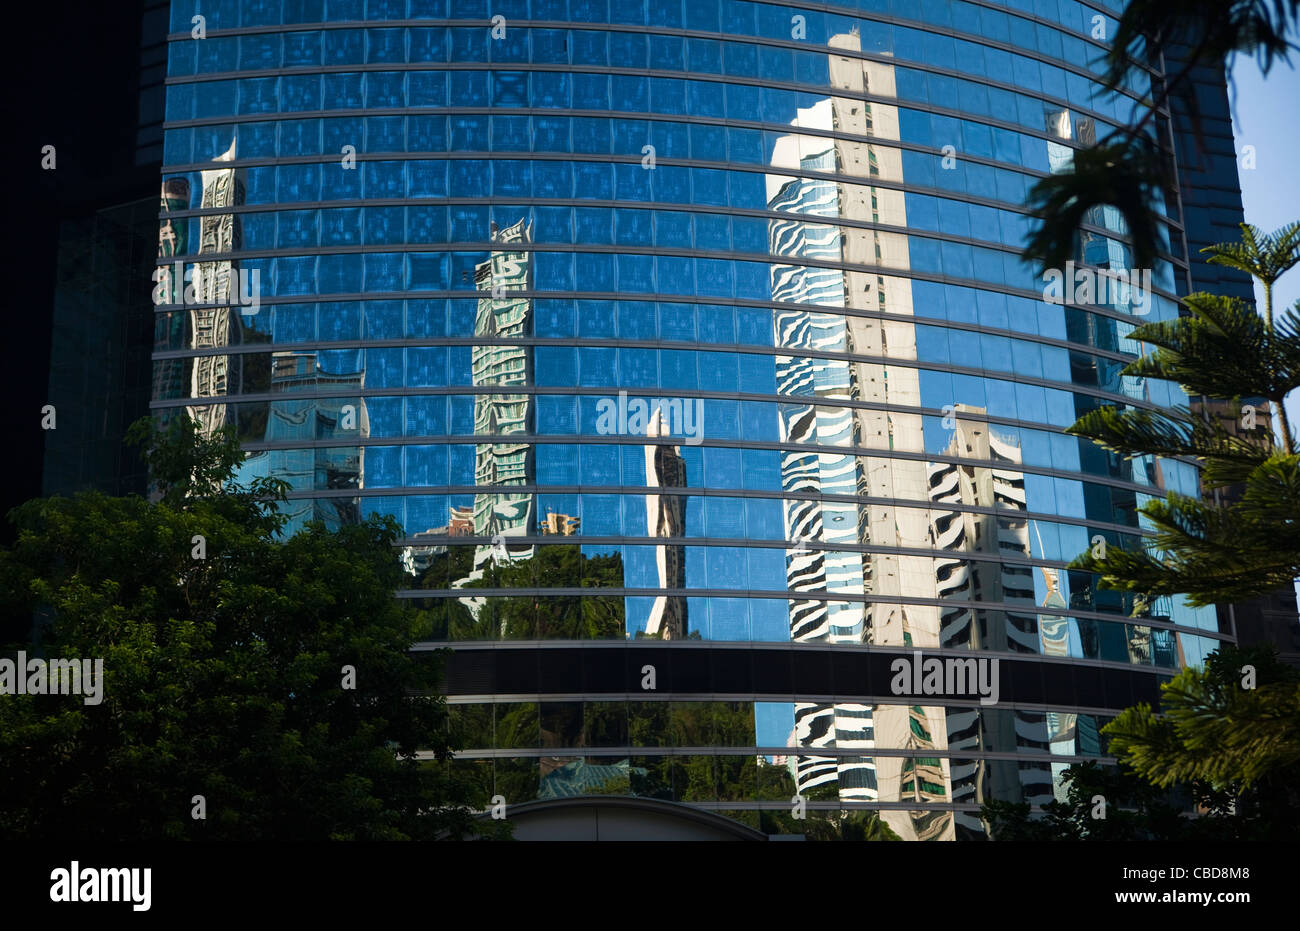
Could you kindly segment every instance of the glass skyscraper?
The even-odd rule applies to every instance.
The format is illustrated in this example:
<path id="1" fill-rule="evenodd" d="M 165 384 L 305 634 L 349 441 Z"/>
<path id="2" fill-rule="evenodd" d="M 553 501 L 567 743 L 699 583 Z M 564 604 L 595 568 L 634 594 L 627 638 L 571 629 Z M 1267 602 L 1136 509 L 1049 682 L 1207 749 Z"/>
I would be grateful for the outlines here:
<path id="1" fill-rule="evenodd" d="M 1160 74 L 1146 71 L 1116 94 L 1098 83 L 1118 4 L 1071 0 L 862 0 L 856 5 L 691 0 L 176 0 L 172 2 L 152 408 L 236 428 L 249 454 L 244 471 L 289 481 L 291 528 L 393 514 L 405 529 L 406 597 L 433 615 L 435 647 L 454 646 L 447 685 L 466 748 L 453 763 L 509 804 L 599 794 L 633 795 L 714 810 L 772 834 L 797 832 L 799 819 L 866 809 L 904 839 L 983 838 L 979 806 L 993 798 L 1042 804 L 1062 795 L 1060 773 L 1073 762 L 1104 757 L 1100 726 L 1230 636 L 1214 612 L 1164 597 L 1138 604 L 1065 565 L 1088 547 L 1136 544 L 1144 500 L 1199 490 L 1194 466 L 1167 460 L 1124 461 L 1062 431 L 1099 404 L 1154 408 L 1188 402 L 1175 385 L 1118 375 L 1142 348 L 1127 337 L 1138 324 L 1174 317 L 1190 281 L 1178 196 L 1163 200 L 1162 249 L 1145 290 L 1051 300 L 1039 271 L 1021 262 L 1029 188 L 1142 108 Z M 1130 271 L 1130 251 L 1119 211 L 1097 209 L 1079 235 L 1078 266 Z M 939 659 L 976 677 L 976 660 L 998 660 L 994 695 L 897 678 L 897 665 Z M 1165 114 L 1147 124 L 1156 139 L 1171 138 Z"/>

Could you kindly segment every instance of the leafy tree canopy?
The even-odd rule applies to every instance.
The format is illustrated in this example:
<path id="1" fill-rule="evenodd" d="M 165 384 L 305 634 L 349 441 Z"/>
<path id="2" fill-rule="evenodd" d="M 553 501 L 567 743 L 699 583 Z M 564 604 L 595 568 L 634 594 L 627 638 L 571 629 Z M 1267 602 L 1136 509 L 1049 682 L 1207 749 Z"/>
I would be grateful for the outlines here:
<path id="1" fill-rule="evenodd" d="M 158 480 L 159 501 L 92 494 L 29 501 L 10 513 L 19 530 L 14 547 L 0 551 L 3 615 L 11 624 L 36 617 L 32 638 L 12 646 L 48 658 L 103 658 L 103 703 L 89 706 L 77 695 L 17 695 L 0 697 L 0 837 L 58 836 L 104 839 L 416 839 L 473 832 L 462 789 L 440 764 L 415 759 L 417 749 L 448 757 L 445 701 L 436 696 L 440 663 L 415 660 L 406 649 L 427 631 L 427 620 L 392 597 L 402 575 L 393 547 L 401 530 L 390 517 L 330 531 L 317 522 L 287 541 L 276 536 L 282 522 L 274 506 L 284 489 L 271 481 L 237 484 L 233 472 L 242 455 L 231 431 L 205 437 L 193 422 L 179 420 L 161 432 L 149 421 L 132 427 Z"/>

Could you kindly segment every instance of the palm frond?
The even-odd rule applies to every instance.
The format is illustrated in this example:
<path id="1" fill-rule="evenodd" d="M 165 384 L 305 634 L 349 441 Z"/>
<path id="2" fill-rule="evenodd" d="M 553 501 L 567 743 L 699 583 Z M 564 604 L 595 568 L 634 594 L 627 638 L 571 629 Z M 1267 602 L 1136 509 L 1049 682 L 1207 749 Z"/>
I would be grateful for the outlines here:
<path id="1" fill-rule="evenodd" d="M 1165 379 L 1179 383 L 1188 394 L 1221 399 L 1262 397 L 1277 403 L 1300 384 L 1300 343 L 1292 329 L 1282 336 L 1270 331 L 1266 323 L 1250 305 L 1239 299 L 1196 292 L 1182 300 L 1192 314 L 1178 319 L 1147 324 L 1134 330 L 1131 338 L 1156 347 L 1156 351 L 1127 365 L 1122 374 Z"/>
<path id="2" fill-rule="evenodd" d="M 1300 222 L 1295 222 L 1282 227 L 1270 234 L 1264 234 L 1252 224 L 1241 223 L 1242 238 L 1240 243 L 1220 243 L 1202 248 L 1201 252 L 1209 254 L 1208 263 L 1234 268 L 1250 275 L 1269 285 L 1273 283 L 1288 270 L 1300 262 Z"/>
<path id="3" fill-rule="evenodd" d="M 1276 60 L 1286 60 L 1291 47 L 1286 37 L 1292 32 L 1300 4 L 1295 0 L 1274 0 L 1272 7 L 1266 2 L 1225 2 L 1221 0 L 1131 0 L 1120 17 L 1115 37 L 1105 58 L 1107 69 L 1104 80 L 1115 89 L 1136 66 L 1135 60 L 1143 60 L 1150 41 L 1157 46 L 1184 45 L 1191 51 L 1188 57 L 1193 64 L 1221 64 L 1237 52 L 1255 55 L 1265 74 Z"/>
<path id="4" fill-rule="evenodd" d="M 1184 406 L 1168 412 L 1106 406 L 1086 413 L 1064 432 L 1084 437 L 1111 451 L 1130 459 L 1143 456 L 1195 458 L 1204 466 L 1203 481 L 1209 488 L 1221 487 L 1241 482 L 1270 455 L 1271 442 L 1265 427 L 1259 426 L 1252 432 L 1229 432 L 1217 418 L 1193 418 Z"/>
<path id="5" fill-rule="evenodd" d="M 1156 254 L 1157 230 L 1151 192 L 1162 184 L 1162 169 L 1159 154 L 1145 137 L 1138 137 L 1075 151 L 1072 170 L 1042 178 L 1030 192 L 1028 201 L 1033 217 L 1041 222 L 1037 231 L 1030 237 L 1022 255 L 1026 261 L 1036 262 L 1044 268 L 1062 268 L 1075 257 L 1077 230 L 1094 207 L 1112 205 L 1121 212 L 1131 238 L 1134 267 L 1150 267 Z"/>

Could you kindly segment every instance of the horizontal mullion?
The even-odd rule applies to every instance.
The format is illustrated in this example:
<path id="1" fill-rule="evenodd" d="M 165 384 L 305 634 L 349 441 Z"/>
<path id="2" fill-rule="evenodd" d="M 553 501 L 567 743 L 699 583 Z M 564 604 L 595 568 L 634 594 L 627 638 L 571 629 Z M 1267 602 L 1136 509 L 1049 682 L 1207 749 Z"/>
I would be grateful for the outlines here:
<path id="1" fill-rule="evenodd" d="M 632 68 L 589 63 L 433 61 L 427 62 L 377 62 L 319 65 L 301 65 L 214 72 L 180 76 L 168 76 L 164 81 L 169 87 L 231 80 L 331 74 L 503 71 L 531 73 L 588 74 L 731 84 L 818 95 L 935 112 L 950 112 L 977 122 L 998 119 L 985 114 L 948 108 L 922 101 L 799 82 L 756 79 L 748 76 L 643 67 Z M 918 63 L 914 64 L 882 55 L 848 55 L 844 56 L 897 68 L 907 68 L 952 78 L 1019 95 L 1090 118 L 1112 133 L 1122 131 L 1113 118 L 1065 99 L 980 75 Z M 1119 92 L 1135 109 L 1149 103 L 1120 88 Z M 1057 139 L 1044 132 L 1016 123 L 1026 133 Z M 996 124 L 1008 129 L 1012 124 L 999 120 Z M 1053 66 L 1062 67 L 1064 61 L 1050 61 Z M 839 49 L 827 53 L 840 58 Z M 1064 145 L 1074 141 L 1056 139 Z"/>
<path id="2" fill-rule="evenodd" d="M 465 253 L 517 252 L 567 254 L 585 253 L 676 258 L 706 258 L 714 260 L 821 269 L 954 284 L 979 290 L 982 284 L 991 284 L 972 278 L 960 278 L 943 274 L 875 264 L 839 262 L 807 257 L 674 247 L 655 247 L 602 244 L 544 243 L 503 243 L 485 241 L 449 243 L 404 243 L 381 246 L 352 245 L 253 250 L 225 253 L 198 254 L 192 257 L 177 256 L 172 261 L 156 260 L 159 266 L 229 262 L 253 259 L 297 258 L 326 255 Z M 1003 285 L 1004 292 L 1041 301 L 1043 292 Z M 1181 298 L 1175 292 L 1152 286 L 1149 292 L 1177 304 Z M 189 309 L 191 305 L 177 304 L 156 304 L 155 310 Z M 512 296 L 544 295 L 548 292 L 510 291 Z M 463 289 L 462 296 L 471 298 L 478 293 L 476 289 Z M 1133 316 L 1112 311 L 1117 319 L 1133 320 Z M 399 294 L 423 292 L 386 291 L 390 299 Z M 1017 254 L 1013 247 L 1005 247 L 1006 255 Z"/>
<path id="3" fill-rule="evenodd" d="M 940 510 L 1047 521 L 1116 531 L 1137 536 L 1154 532 L 1129 525 L 1044 512 L 958 506 L 926 499 L 882 498 L 856 495 L 806 492 L 786 492 L 779 489 L 745 489 L 702 487 L 675 488 L 638 486 L 528 485 L 493 486 L 471 485 L 418 485 L 384 487 L 307 490 L 288 492 L 288 500 L 303 500 L 351 498 L 418 497 L 433 495 L 515 494 L 658 495 L 663 496 L 806 501 Z M 1160 496 L 1150 487 L 1101 476 L 1082 476 L 1077 472 L 1049 469 L 1016 469 L 1010 471 L 1085 481 L 1106 487 Z M 1000 468 L 985 462 L 961 461 L 948 463 L 983 468 Z M 262 451 L 268 445 L 247 443 L 244 449 Z M 275 444 L 276 448 L 298 449 L 298 445 L 283 446 Z M 744 446 L 743 449 L 765 449 L 769 447 Z M 338 447 L 337 441 L 331 441 L 331 447 Z M 630 539 L 623 537 L 612 537 L 608 539 Z M 585 540 L 599 539 L 585 536 Z"/>
<path id="4" fill-rule="evenodd" d="M 1101 77 L 1090 70 L 1042 53 L 975 33 L 967 33 L 939 24 L 841 5 L 813 1 L 800 3 L 791 9 L 827 12 L 862 20 L 906 27 L 984 45 L 1058 66 L 1100 83 Z M 821 53 L 822 46 L 771 37 L 687 29 L 676 27 L 627 23 L 585 22 L 566 20 L 516 20 L 517 28 L 616 32 L 728 41 Z M 394 19 L 390 20 L 359 20 L 312 23 L 270 24 L 209 30 L 207 34 L 214 37 L 308 31 L 320 29 L 393 28 L 491 28 L 487 20 L 439 19 Z M 1093 47 L 1100 52 L 1110 52 L 1111 46 L 1070 28 L 1062 23 L 986 0 L 969 0 L 974 5 L 1050 28 Z M 1164 72 L 1126 54 L 1131 65 L 1153 77 L 1162 77 Z M 192 41 L 190 31 L 168 33 L 167 41 Z M 1084 2 L 1088 6 L 1112 19 L 1117 19 L 1114 11 Z M 889 63 L 898 63 L 897 59 L 879 56 Z M 775 0 L 756 0 L 767 4 Z M 1126 89 L 1121 89 L 1127 95 L 1133 94 Z"/>
<path id="5" fill-rule="evenodd" d="M 1021 247 L 994 240 L 956 235 L 939 230 L 932 230 L 842 216 L 828 216 L 715 205 L 683 204 L 665 201 L 629 201 L 521 197 L 510 199 L 511 206 L 529 207 L 548 206 L 577 209 L 607 209 L 678 212 L 714 216 L 738 217 L 883 232 L 993 249 L 1019 255 Z M 280 202 L 266 205 L 246 204 L 225 208 L 203 208 L 160 212 L 159 220 L 214 216 L 222 217 L 311 210 L 354 209 L 359 207 L 460 206 L 495 206 L 507 199 L 504 195 L 479 198 L 356 198 L 336 201 Z M 1079 228 L 1131 246 L 1132 237 L 1089 223 L 1082 223 Z M 1012 211 L 998 202 L 981 203 L 969 198 L 963 202 L 1028 216 L 1032 212 L 1022 204 Z M 212 261 L 205 253 L 178 253 L 171 256 L 159 257 L 159 264 L 165 258 L 175 261 Z M 1159 247 L 1155 255 L 1177 268 L 1185 268 L 1185 262 Z M 301 250 L 327 248 L 320 246 L 304 247 L 278 247 L 274 252 L 289 255 L 311 254 Z M 242 249 L 238 252 L 221 254 L 230 257 L 254 257 L 256 253 Z M 326 164 L 323 160 L 294 158 L 292 164 Z M 381 249 L 389 243 L 365 243 L 353 248 Z M 921 189 L 906 187 L 901 192 L 922 195 Z M 391 159 L 372 157 L 364 160 L 385 162 Z M 864 182 L 860 186 L 876 188 L 881 185 Z M 676 160 L 662 159 L 661 163 L 671 165 Z M 277 158 L 275 164 L 285 164 L 284 160 Z"/>
<path id="6" fill-rule="evenodd" d="M 1136 618 L 1122 614 L 1009 602 L 958 600 L 952 599 L 796 590 L 690 589 L 607 587 L 521 587 L 514 588 L 398 589 L 396 597 L 403 600 L 428 600 L 437 601 L 497 598 L 613 598 L 640 597 L 744 599 L 890 605 L 939 608 L 968 611 L 997 611 L 1009 614 L 1039 617 L 1043 615 L 1109 622 L 1191 634 L 1225 642 L 1233 641 L 1230 635 L 1153 618 Z M 1040 654 L 1016 653 L 1022 661 Z M 470 642 L 449 640 L 435 642 L 443 644 Z M 1169 676 L 1175 675 L 1177 670 L 1165 670 Z M 612 639 L 613 643 L 626 643 L 626 640 Z M 563 640 L 570 645 L 582 641 Z"/>

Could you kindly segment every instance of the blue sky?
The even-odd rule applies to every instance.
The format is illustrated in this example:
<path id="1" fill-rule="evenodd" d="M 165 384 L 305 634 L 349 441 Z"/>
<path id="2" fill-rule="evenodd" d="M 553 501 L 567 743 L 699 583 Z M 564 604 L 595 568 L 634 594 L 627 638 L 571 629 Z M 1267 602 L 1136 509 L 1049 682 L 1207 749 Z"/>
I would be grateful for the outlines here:
<path id="1" fill-rule="evenodd" d="M 1246 221 L 1269 233 L 1300 218 L 1300 182 L 1296 177 L 1297 155 L 1300 151 L 1300 120 L 1295 119 L 1300 106 L 1300 71 L 1284 64 L 1275 64 L 1266 77 L 1253 58 L 1237 56 L 1232 65 L 1229 92 L 1232 108 L 1240 177 Z M 1275 286 L 1274 295 L 1275 314 L 1294 305 L 1300 297 L 1300 266 L 1283 276 Z M 1285 403 L 1292 425 L 1300 424 L 1300 393 L 1294 392 Z M 1240 154 L 1246 144 L 1255 148 L 1255 169 L 1242 169 Z M 1262 289 L 1256 284 L 1257 303 L 1262 308 Z M 1295 587 L 1300 595 L 1300 579 Z"/>
<path id="2" fill-rule="evenodd" d="M 1300 218 L 1300 183 L 1296 176 L 1297 157 L 1300 152 L 1300 121 L 1295 117 L 1300 110 L 1300 70 L 1280 64 L 1274 66 L 1267 77 L 1263 76 L 1253 58 L 1238 56 L 1233 64 L 1229 92 L 1232 105 L 1240 177 L 1246 221 L 1268 232 Z M 1300 297 L 1300 266 L 1283 276 L 1275 288 L 1275 313 L 1292 306 Z M 1254 146 L 1256 161 L 1255 169 L 1241 169 L 1240 153 L 1245 145 Z M 1300 423 L 1300 393 L 1293 393 L 1286 403 L 1293 424 Z M 1256 285 L 1257 298 L 1262 308 L 1262 290 Z"/>

